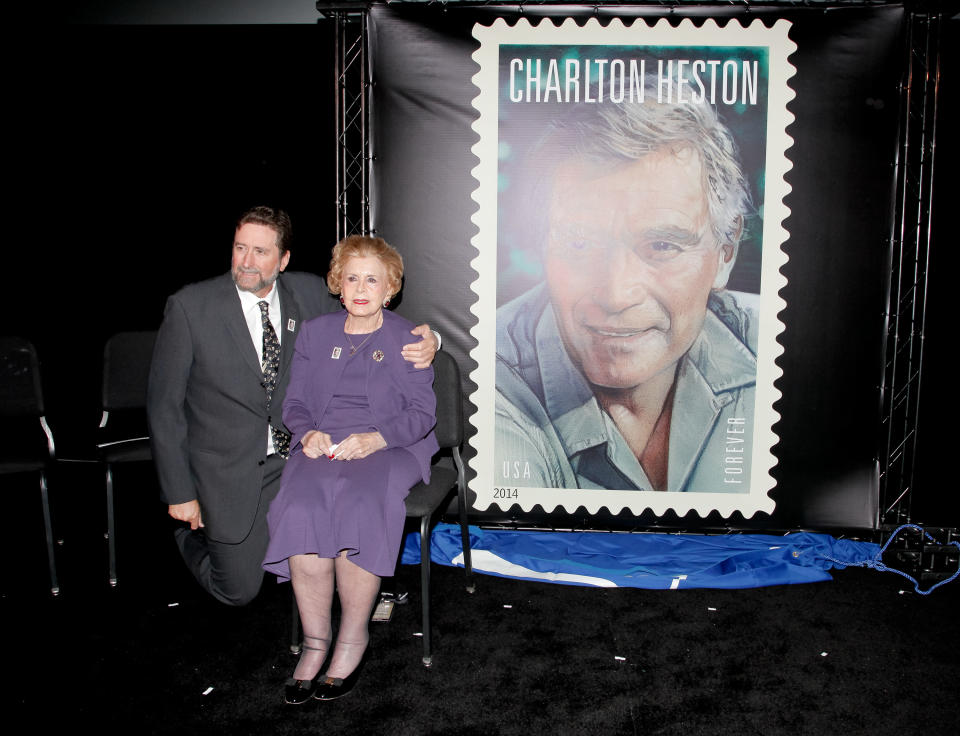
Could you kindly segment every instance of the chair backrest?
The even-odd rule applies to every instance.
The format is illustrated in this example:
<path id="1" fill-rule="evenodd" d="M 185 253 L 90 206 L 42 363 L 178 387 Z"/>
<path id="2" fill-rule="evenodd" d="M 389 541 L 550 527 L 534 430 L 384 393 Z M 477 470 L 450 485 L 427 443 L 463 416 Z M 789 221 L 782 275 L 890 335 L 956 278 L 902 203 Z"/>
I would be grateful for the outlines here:
<path id="1" fill-rule="evenodd" d="M 449 353 L 437 351 L 433 364 L 435 374 L 433 386 L 437 400 L 435 436 L 441 448 L 459 447 L 463 438 L 463 417 L 462 392 L 459 367 L 456 361 Z"/>
<path id="2" fill-rule="evenodd" d="M 38 355 L 34 347 L 28 340 L 17 337 L 0 337 L 0 415 L 7 417 L 40 416 L 44 415 L 44 408 Z"/>
<path id="3" fill-rule="evenodd" d="M 102 408 L 106 411 L 143 408 L 146 404 L 147 383 L 157 332 L 153 331 L 120 332 L 109 338 L 104 349 L 102 396 Z"/>

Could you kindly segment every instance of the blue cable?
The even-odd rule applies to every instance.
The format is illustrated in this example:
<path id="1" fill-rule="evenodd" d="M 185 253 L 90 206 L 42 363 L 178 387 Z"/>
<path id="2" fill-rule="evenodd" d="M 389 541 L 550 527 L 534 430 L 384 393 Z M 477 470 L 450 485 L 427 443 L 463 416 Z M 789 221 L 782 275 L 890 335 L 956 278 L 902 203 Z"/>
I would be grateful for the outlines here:
<path id="1" fill-rule="evenodd" d="M 928 595 L 937 588 L 956 579 L 960 574 L 960 564 L 958 570 L 950 577 L 935 584 L 925 591 L 920 591 L 918 581 L 903 571 L 886 566 L 881 560 L 882 555 L 893 540 L 901 530 L 909 527 L 919 531 L 934 544 L 938 542 L 920 526 L 913 524 L 903 524 L 895 530 L 877 554 L 871 559 L 858 562 L 846 562 L 824 555 L 826 559 L 841 567 L 853 566 L 868 567 L 882 572 L 887 571 L 896 573 L 910 580 L 914 585 L 914 591 L 921 595 Z M 955 541 L 948 543 L 955 546 L 960 550 L 960 542 Z"/>

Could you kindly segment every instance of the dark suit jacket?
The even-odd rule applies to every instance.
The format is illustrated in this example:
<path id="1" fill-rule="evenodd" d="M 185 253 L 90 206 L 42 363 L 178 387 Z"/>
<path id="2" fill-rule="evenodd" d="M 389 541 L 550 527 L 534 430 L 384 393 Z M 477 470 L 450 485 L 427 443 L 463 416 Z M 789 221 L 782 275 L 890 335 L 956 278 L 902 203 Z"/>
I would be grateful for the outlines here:
<path id="1" fill-rule="evenodd" d="M 410 332 L 415 326 L 402 317 L 384 309 L 382 329 L 362 348 L 362 360 L 367 369 L 366 393 L 376 428 L 387 442 L 387 447 L 407 448 L 418 460 L 424 482 L 429 482 L 432 457 L 439 449 L 433 430 L 435 424 L 436 400 L 432 385 L 434 372 L 432 366 L 418 371 L 400 355 L 403 345 L 410 342 Z M 292 452 L 300 452 L 299 442 L 308 431 L 323 428 L 326 409 L 337 388 L 346 360 L 348 348 L 344 335 L 345 314 L 330 314 L 310 321 L 304 326 L 297 339 L 289 386 L 283 408 L 283 421 L 290 430 Z M 333 358 L 334 348 L 339 346 L 342 352 L 339 358 Z"/>
<path id="2" fill-rule="evenodd" d="M 230 273 L 185 287 L 168 299 L 151 366 L 147 400 L 152 449 L 164 499 L 169 505 L 199 499 L 206 533 L 213 540 L 237 544 L 249 535 L 259 504 L 271 501 L 261 497 L 268 422 L 282 428 L 281 406 L 286 392 L 294 343 L 304 321 L 340 307 L 329 294 L 324 279 L 305 273 L 284 273 L 278 279 L 281 319 L 281 356 L 279 373 L 269 414 L 260 366 Z"/>

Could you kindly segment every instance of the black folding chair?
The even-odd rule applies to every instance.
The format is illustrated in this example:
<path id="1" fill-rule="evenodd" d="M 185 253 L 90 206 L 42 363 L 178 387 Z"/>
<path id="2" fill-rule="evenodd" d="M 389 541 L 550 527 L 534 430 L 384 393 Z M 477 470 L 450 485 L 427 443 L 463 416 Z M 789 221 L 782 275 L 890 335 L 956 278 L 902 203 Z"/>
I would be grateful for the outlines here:
<path id="1" fill-rule="evenodd" d="M 5 425 L 0 450 L 0 475 L 39 472 L 42 510 L 45 529 L 51 592 L 55 597 L 60 590 L 57 576 L 48 489 L 48 476 L 55 460 L 55 444 L 53 435 L 46 421 L 39 361 L 35 348 L 29 341 L 16 337 L 0 337 L 0 413 Z"/>
<path id="2" fill-rule="evenodd" d="M 423 645 L 423 664 L 428 667 L 432 665 L 430 606 L 431 521 L 436 512 L 455 489 L 458 495 L 458 508 L 467 591 L 472 594 L 475 589 L 473 577 L 468 525 L 465 471 L 460 451 L 464 436 L 463 424 L 462 391 L 458 364 L 450 354 L 439 350 L 433 364 L 435 374 L 433 387 L 437 398 L 437 421 L 435 432 L 441 450 L 450 449 L 454 467 L 450 468 L 435 458 L 428 485 L 421 482 L 412 488 L 406 500 L 406 513 L 408 518 L 420 518 L 422 631 Z"/>
<path id="3" fill-rule="evenodd" d="M 98 447 L 100 458 L 106 465 L 107 536 L 110 586 L 117 585 L 113 468 L 116 464 L 148 461 L 152 458 L 145 415 L 147 382 L 157 331 L 119 332 L 107 341 L 104 352 L 102 388 L 102 414 Z"/>

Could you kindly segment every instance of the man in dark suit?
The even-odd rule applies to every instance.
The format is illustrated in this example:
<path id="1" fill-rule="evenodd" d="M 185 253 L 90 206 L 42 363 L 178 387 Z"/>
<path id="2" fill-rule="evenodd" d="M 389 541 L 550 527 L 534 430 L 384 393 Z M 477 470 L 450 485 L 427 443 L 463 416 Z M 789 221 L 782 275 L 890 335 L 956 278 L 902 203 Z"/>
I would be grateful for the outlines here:
<path id="1" fill-rule="evenodd" d="M 308 273 L 284 273 L 290 259 L 291 222 L 285 211 L 259 206 L 243 214 L 236 227 L 230 273 L 185 287 L 169 298 L 157 340 L 151 369 L 147 401 L 153 454 L 169 515 L 185 524 L 175 531 L 176 542 L 191 572 L 205 590 L 227 605 L 245 605 L 257 595 L 262 582 L 262 562 L 268 539 L 266 513 L 278 490 L 289 439 L 281 415 L 295 339 L 304 321 L 339 308 L 322 278 Z M 422 340 L 404 347 L 403 357 L 424 368 L 432 361 L 438 341 L 426 324 L 412 330 Z"/>

